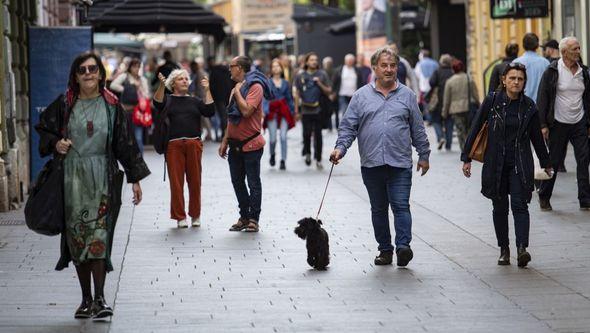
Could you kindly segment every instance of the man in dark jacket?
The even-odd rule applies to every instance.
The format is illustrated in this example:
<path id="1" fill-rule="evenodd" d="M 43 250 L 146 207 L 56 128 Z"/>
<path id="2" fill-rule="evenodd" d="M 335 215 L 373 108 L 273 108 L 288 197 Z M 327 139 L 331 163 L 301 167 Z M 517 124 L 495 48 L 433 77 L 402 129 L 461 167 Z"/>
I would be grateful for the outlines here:
<path id="1" fill-rule="evenodd" d="M 543 74 L 538 91 L 538 98 L 537 102 L 540 114 L 543 135 L 549 142 L 549 149 L 553 168 L 557 169 L 564 156 L 569 141 L 573 144 L 577 168 L 578 199 L 581 210 L 590 210 L 590 193 L 589 170 L 590 154 L 588 144 L 588 138 L 590 134 L 590 76 L 587 68 L 579 63 L 580 57 L 580 45 L 575 37 L 565 37 L 559 44 L 562 58 L 552 63 Z M 552 209 L 550 201 L 557 174 L 550 179 L 542 182 L 539 191 L 540 209 L 547 211 Z"/>
<path id="2" fill-rule="evenodd" d="M 439 60 L 439 67 L 432 75 L 429 80 L 429 83 L 431 87 L 429 99 L 436 98 L 438 102 L 436 104 L 430 111 L 431 115 L 431 122 L 435 130 L 437 138 L 439 151 L 446 143 L 446 150 L 450 150 L 452 141 L 453 129 L 453 119 L 449 117 L 443 120 L 441 115 L 443 102 L 444 91 L 446 82 L 454 73 L 451 67 L 453 57 L 448 54 L 442 54 Z M 431 95 L 436 94 L 435 97 Z"/>
<path id="3" fill-rule="evenodd" d="M 222 129 L 222 133 L 221 137 L 223 137 L 225 133 L 225 129 L 227 126 L 227 105 L 229 101 L 229 97 L 235 83 L 231 78 L 231 75 L 228 67 L 220 64 L 215 64 L 213 56 L 207 59 L 209 75 L 210 89 L 213 97 L 220 121 L 220 128 Z"/>
<path id="4" fill-rule="evenodd" d="M 502 62 L 494 66 L 492 73 L 490 77 L 489 86 L 489 92 L 496 91 L 502 81 L 501 75 L 503 72 L 506 65 L 512 62 L 517 58 L 519 50 L 518 44 L 514 43 L 508 43 L 505 48 L 505 58 L 503 58 Z"/>
<path id="5" fill-rule="evenodd" d="M 173 61 L 171 51 L 167 50 L 163 53 L 163 57 L 165 61 L 165 63 L 158 67 L 158 68 L 151 82 L 152 86 L 155 86 L 159 81 L 158 76 L 160 73 L 165 76 L 163 77 L 168 77 L 171 72 L 176 69 L 179 69 L 180 67 L 177 63 Z M 165 93 L 171 93 L 168 89 Z"/>
<path id="6" fill-rule="evenodd" d="M 338 128 L 339 122 L 339 114 L 345 112 L 354 92 L 358 89 L 363 86 L 363 77 L 359 68 L 355 66 L 355 56 L 351 54 L 346 54 L 344 61 L 344 65 L 337 68 L 332 77 L 332 92 L 335 96 L 335 100 L 338 106 L 335 113 L 335 120 L 336 128 Z"/>

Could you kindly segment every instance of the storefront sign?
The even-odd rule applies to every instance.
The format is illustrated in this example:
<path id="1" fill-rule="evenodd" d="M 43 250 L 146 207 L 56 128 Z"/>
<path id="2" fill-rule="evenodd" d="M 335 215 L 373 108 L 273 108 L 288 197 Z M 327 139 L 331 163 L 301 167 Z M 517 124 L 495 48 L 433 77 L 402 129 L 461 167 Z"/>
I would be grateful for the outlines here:
<path id="1" fill-rule="evenodd" d="M 252 32 L 279 31 L 288 35 L 294 33 L 294 25 L 291 17 L 293 13 L 293 5 L 291 0 L 242 0 L 233 2 L 240 5 L 234 6 L 240 10 L 234 15 L 235 21 L 240 21 L 239 27 L 242 32 Z"/>
<path id="2" fill-rule="evenodd" d="M 517 18 L 527 18 L 544 17 L 548 16 L 548 0 L 490 0 L 490 7 L 491 19 Z"/>

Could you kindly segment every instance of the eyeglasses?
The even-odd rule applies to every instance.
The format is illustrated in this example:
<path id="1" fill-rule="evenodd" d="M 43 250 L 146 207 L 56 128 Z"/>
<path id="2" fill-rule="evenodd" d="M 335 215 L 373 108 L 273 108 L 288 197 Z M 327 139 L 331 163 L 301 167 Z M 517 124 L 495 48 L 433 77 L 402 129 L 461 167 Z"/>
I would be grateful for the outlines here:
<path id="1" fill-rule="evenodd" d="M 235 64 L 230 64 L 229 67 L 231 68 L 235 67 L 239 67 L 239 65 Z"/>
<path id="2" fill-rule="evenodd" d="M 93 74 L 97 73 L 99 69 L 98 65 L 89 65 L 87 66 L 80 66 L 77 68 L 77 72 L 79 75 L 83 75 L 87 73 Z"/>

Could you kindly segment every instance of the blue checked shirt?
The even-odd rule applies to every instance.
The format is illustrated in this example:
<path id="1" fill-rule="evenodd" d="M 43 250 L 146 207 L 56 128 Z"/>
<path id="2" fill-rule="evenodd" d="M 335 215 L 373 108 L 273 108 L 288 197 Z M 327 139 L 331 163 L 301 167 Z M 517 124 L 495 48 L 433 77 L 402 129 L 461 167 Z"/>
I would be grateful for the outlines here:
<path id="1" fill-rule="evenodd" d="M 338 137 L 335 147 L 340 150 L 342 157 L 357 137 L 362 167 L 375 167 L 385 165 L 402 168 L 412 168 L 412 144 L 416 149 L 420 160 L 428 161 L 430 153 L 429 142 L 426 135 L 421 113 L 416 100 L 416 95 L 407 87 L 398 82 L 397 88 L 389 93 L 386 97 L 376 90 L 374 80 L 355 92 L 339 126 Z"/>

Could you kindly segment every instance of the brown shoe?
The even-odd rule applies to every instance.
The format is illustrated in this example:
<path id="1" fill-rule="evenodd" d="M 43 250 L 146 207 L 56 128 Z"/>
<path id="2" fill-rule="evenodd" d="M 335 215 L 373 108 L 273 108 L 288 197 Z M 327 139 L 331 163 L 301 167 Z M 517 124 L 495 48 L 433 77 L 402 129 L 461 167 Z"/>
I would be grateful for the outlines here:
<path id="1" fill-rule="evenodd" d="M 253 219 L 249 219 L 248 222 L 247 226 L 244 231 L 247 232 L 258 232 L 259 230 L 259 228 L 258 221 L 257 221 Z"/>
<path id="2" fill-rule="evenodd" d="M 230 227 L 229 231 L 241 231 L 248 227 L 248 221 L 245 219 L 239 218 L 237 222 Z"/>

